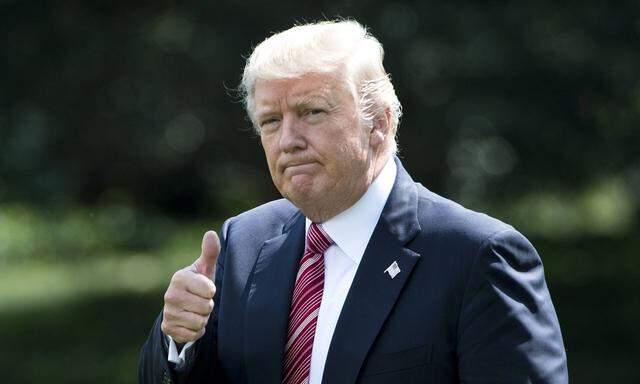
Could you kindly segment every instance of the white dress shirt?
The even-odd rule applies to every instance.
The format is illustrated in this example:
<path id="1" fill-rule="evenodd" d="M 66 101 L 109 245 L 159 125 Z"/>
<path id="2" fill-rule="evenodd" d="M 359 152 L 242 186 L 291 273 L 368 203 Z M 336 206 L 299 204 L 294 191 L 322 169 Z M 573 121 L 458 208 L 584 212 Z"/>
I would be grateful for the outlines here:
<path id="1" fill-rule="evenodd" d="M 322 227 L 335 243 L 327 249 L 324 256 L 325 277 L 323 294 L 318 316 L 312 352 L 309 384 L 321 384 L 327 354 L 335 328 L 345 300 L 367 245 L 374 230 L 393 186 L 397 171 L 395 161 L 390 157 L 380 173 L 362 197 L 351 207 L 323 223 Z M 176 364 L 178 369 L 184 365 L 185 353 L 193 343 L 186 343 L 179 356 L 174 342 L 168 337 L 170 343 L 168 360 Z M 310 219 L 306 219 L 306 233 L 311 223 Z"/>

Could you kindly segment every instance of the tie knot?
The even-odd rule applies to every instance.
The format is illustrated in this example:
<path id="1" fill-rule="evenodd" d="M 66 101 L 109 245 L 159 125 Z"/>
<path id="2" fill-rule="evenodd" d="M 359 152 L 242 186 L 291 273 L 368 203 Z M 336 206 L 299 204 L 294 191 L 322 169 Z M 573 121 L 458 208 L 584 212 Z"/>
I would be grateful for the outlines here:
<path id="1" fill-rule="evenodd" d="M 321 226 L 318 224 L 312 223 L 309 228 L 307 235 L 307 248 L 316 253 L 322 254 L 334 243 L 331 239 Z"/>

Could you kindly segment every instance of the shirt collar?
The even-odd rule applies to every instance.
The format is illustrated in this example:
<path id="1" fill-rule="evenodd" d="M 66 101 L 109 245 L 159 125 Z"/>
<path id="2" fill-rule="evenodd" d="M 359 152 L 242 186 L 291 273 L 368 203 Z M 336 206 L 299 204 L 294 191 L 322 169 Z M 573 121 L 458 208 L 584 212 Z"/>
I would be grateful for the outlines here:
<path id="1" fill-rule="evenodd" d="M 397 167 L 391 155 L 380 173 L 372 183 L 362 197 L 352 206 L 330 219 L 322 223 L 322 227 L 340 249 L 358 266 L 374 230 L 394 184 L 397 172 Z M 306 218 L 306 233 L 312 221 Z"/>

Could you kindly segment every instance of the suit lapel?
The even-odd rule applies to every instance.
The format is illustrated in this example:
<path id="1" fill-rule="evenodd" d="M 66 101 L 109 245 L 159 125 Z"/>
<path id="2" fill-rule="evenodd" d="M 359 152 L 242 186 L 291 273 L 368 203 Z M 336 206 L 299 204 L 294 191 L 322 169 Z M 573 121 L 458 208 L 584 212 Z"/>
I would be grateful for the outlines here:
<path id="1" fill-rule="evenodd" d="M 291 225 L 286 226 L 283 234 L 267 241 L 263 245 L 255 265 L 250 289 L 248 297 L 245 321 L 245 343 L 244 347 L 247 378 L 247 383 L 281 383 L 282 377 L 283 353 L 292 291 L 299 260 L 304 250 L 304 244 L 305 220 L 303 215 L 299 213 L 292 220 Z"/>
<path id="2" fill-rule="evenodd" d="M 420 255 L 404 246 L 421 230 L 417 217 L 418 199 L 416 186 L 396 158 L 398 172 L 394 185 L 378 223 L 368 244 L 349 291 L 333 335 L 324 370 L 322 382 L 327 384 L 352 383 L 356 382 L 359 371 L 370 348 L 399 296 L 403 286 L 407 282 Z M 395 262 L 401 271 L 393 278 L 384 271 Z"/>

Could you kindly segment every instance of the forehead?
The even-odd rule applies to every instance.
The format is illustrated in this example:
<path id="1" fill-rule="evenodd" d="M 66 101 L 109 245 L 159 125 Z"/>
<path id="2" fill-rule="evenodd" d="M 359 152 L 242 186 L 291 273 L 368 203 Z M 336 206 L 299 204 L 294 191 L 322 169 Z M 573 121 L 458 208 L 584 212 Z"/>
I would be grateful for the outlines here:
<path id="1" fill-rule="evenodd" d="M 265 109 L 281 108 L 283 105 L 290 106 L 315 98 L 322 99 L 328 102 L 339 103 L 348 100 L 350 94 L 347 89 L 346 84 L 341 77 L 334 74 L 310 74 L 298 78 L 269 80 L 259 79 L 256 83 L 254 90 L 255 113 Z"/>

